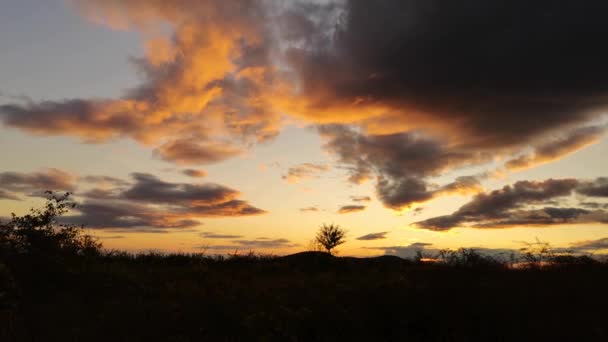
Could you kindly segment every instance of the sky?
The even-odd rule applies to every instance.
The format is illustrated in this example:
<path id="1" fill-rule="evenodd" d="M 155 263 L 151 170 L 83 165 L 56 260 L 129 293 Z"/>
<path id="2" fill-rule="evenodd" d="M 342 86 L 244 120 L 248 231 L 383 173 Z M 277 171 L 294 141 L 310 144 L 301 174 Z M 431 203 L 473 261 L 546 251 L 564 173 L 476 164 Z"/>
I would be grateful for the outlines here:
<path id="1" fill-rule="evenodd" d="M 246 252 L 285 254 L 308 250 L 321 223 L 335 223 L 347 230 L 347 242 L 338 248 L 340 255 L 366 256 L 388 254 L 410 256 L 415 250 L 469 247 L 498 251 L 519 248 L 538 239 L 554 246 L 587 253 L 608 252 L 608 142 L 605 135 L 608 123 L 608 47 L 603 42 L 608 30 L 603 14 L 608 7 L 604 1 L 568 2 L 544 1 L 468 1 L 388 0 L 197 1 L 191 0 L 4 0 L 0 24 L 0 218 L 22 213 L 45 202 L 43 191 L 71 192 L 78 205 L 65 221 L 83 225 L 109 249 L 219 253 Z"/>

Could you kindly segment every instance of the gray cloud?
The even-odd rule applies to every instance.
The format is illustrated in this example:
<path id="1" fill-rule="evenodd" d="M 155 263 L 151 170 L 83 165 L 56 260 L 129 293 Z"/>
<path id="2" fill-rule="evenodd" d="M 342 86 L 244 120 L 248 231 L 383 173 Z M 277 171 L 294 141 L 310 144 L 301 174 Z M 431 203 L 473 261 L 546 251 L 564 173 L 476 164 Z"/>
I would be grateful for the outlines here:
<path id="1" fill-rule="evenodd" d="M 460 178 L 439 188 L 428 183 L 428 177 L 437 176 L 450 169 L 487 161 L 491 156 L 486 154 L 464 151 L 449 150 L 439 142 L 413 132 L 384 135 L 364 135 L 349 127 L 341 125 L 318 126 L 319 132 L 328 140 L 324 147 L 337 156 L 339 162 L 347 167 L 350 181 L 357 184 L 376 177 L 376 191 L 379 199 L 387 207 L 394 209 L 399 209 L 410 206 L 414 203 L 418 203 L 428 201 L 438 195 L 454 192 L 471 192 L 478 191 L 480 187 L 478 179 L 472 176 Z"/>
<path id="2" fill-rule="evenodd" d="M 356 239 L 358 240 L 376 240 L 385 239 L 388 232 L 380 232 L 376 233 L 372 233 L 361 236 Z"/>
<path id="3" fill-rule="evenodd" d="M 185 169 L 181 171 L 184 175 L 195 178 L 203 178 L 207 176 L 207 172 L 205 170 L 191 169 Z"/>
<path id="4" fill-rule="evenodd" d="M 201 237 L 209 239 L 238 239 L 243 237 L 240 235 L 220 234 L 209 232 L 203 232 L 199 235 L 201 235 Z"/>
<path id="5" fill-rule="evenodd" d="M 583 241 L 572 244 L 572 247 L 577 250 L 584 251 L 592 251 L 603 250 L 608 249 L 608 238 L 603 238 L 595 240 Z"/>
<path id="6" fill-rule="evenodd" d="M 371 197 L 369 196 L 350 196 L 351 200 L 355 202 L 369 202 L 371 201 Z"/>
<path id="7" fill-rule="evenodd" d="M 550 162 L 577 151 L 591 144 L 598 142 L 604 134 L 606 130 L 606 126 L 589 126 L 576 129 L 566 135 L 559 138 L 545 142 L 542 145 L 535 147 L 532 153 L 523 155 L 515 159 L 509 160 L 506 164 L 507 168 L 513 170 L 524 169 L 532 167 L 536 165 Z"/>
<path id="8" fill-rule="evenodd" d="M 198 221 L 185 218 L 181 218 L 164 210 L 160 210 L 143 205 L 125 202 L 89 201 L 77 205 L 76 210 L 79 214 L 65 217 L 64 220 L 69 223 L 80 225 L 84 225 L 88 228 L 99 229 L 111 229 L 119 231 L 125 231 L 162 232 L 168 229 L 180 229 L 192 227 L 198 225 Z"/>
<path id="9" fill-rule="evenodd" d="M 545 205 L 556 198 L 569 196 L 578 191 L 580 194 L 580 184 L 594 184 L 598 182 L 582 182 L 575 179 L 551 179 L 543 181 L 519 181 L 512 185 L 507 185 L 501 189 L 476 195 L 471 201 L 465 204 L 452 214 L 430 218 L 423 221 L 416 222 L 415 225 L 420 228 L 440 231 L 458 227 L 491 228 L 505 228 L 517 226 L 535 225 L 540 226 L 559 224 L 595 222 L 603 223 L 608 222 L 608 213 L 601 210 L 591 211 L 583 208 L 569 207 L 544 207 L 539 209 L 533 207 L 539 205 Z"/>
<path id="10" fill-rule="evenodd" d="M 581 184 L 577 191 L 581 194 L 586 196 L 593 197 L 608 197 L 608 177 L 601 177 L 592 182 L 585 182 Z"/>
<path id="11" fill-rule="evenodd" d="M 366 209 L 366 206 L 358 205 L 346 205 L 341 207 L 340 207 L 337 212 L 337 213 L 341 214 L 345 214 L 358 212 L 362 211 Z"/>
<path id="12" fill-rule="evenodd" d="M 65 171 L 53 168 L 42 171 L 29 173 L 11 172 L 0 172 L 0 197 L 6 199 L 19 200 L 19 195 L 36 196 L 43 196 L 45 190 L 56 191 L 62 191 L 71 192 L 75 190 L 76 186 L 76 177 Z"/>
<path id="13" fill-rule="evenodd" d="M 135 182 L 131 187 L 122 193 L 122 196 L 127 199 L 156 203 L 173 204 L 179 204 L 186 203 L 195 205 L 198 204 L 213 204 L 224 203 L 235 198 L 241 194 L 237 191 L 221 185 L 211 183 L 199 184 L 177 183 L 171 183 L 165 182 L 150 174 L 142 173 L 133 173 L 132 176 Z"/>
<path id="14" fill-rule="evenodd" d="M 297 183 L 303 180 L 313 178 L 317 178 L 320 174 L 325 172 L 329 170 L 329 166 L 324 164 L 307 163 L 303 163 L 289 168 L 286 174 L 281 177 L 289 183 Z"/>
<path id="15" fill-rule="evenodd" d="M 238 199 L 240 193 L 236 190 L 214 183 L 193 184 L 187 183 L 172 183 L 164 181 L 153 175 L 145 173 L 132 173 L 133 182 L 127 182 L 128 187 L 119 187 L 103 189 L 95 188 L 82 193 L 81 197 L 85 198 L 84 202 L 74 209 L 80 214 L 72 216 L 68 219 L 71 223 L 84 224 L 90 228 L 113 229 L 121 229 L 125 231 L 160 232 L 169 229 L 178 229 L 183 230 L 201 224 L 197 219 L 204 217 L 234 217 L 264 214 L 264 210 L 254 207 L 246 201 Z"/>

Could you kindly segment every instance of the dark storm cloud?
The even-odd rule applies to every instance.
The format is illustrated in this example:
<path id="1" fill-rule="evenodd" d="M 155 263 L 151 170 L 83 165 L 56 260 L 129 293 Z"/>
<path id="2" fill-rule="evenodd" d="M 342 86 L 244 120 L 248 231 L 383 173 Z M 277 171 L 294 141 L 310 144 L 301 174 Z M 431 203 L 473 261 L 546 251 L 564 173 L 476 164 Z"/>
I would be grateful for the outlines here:
<path id="1" fill-rule="evenodd" d="M 346 205 L 341 207 L 340 207 L 338 211 L 336 211 L 340 214 L 345 214 L 358 212 L 362 211 L 366 209 L 366 206 L 358 205 Z"/>
<path id="2" fill-rule="evenodd" d="M 310 104 L 310 113 L 305 116 L 322 123 L 348 123 L 355 129 L 344 126 L 324 126 L 319 131 L 330 140 L 326 146 L 349 171 L 349 179 L 356 184 L 376 177 L 378 197 L 389 208 L 399 209 L 412 203 L 427 201 L 441 194 L 430 186 L 429 178 L 444 174 L 462 166 L 484 164 L 496 157 L 507 157 L 509 169 L 521 169 L 556 160 L 598 141 L 604 135 L 605 127 L 598 123 L 608 106 L 608 48 L 601 42 L 608 31 L 608 25 L 602 17 L 608 6 L 603 0 L 582 3 L 551 1 L 496 1 L 473 0 L 451 3 L 422 0 L 392 0 L 368 1 L 346 1 L 344 15 L 337 25 L 337 32 L 321 46 L 295 46 L 290 51 L 291 60 L 300 77 L 302 90 Z"/>
<path id="3" fill-rule="evenodd" d="M 507 185 L 501 189 L 476 195 L 471 201 L 465 204 L 452 214 L 430 218 L 426 220 L 414 223 L 420 228 L 441 231 L 461 226 L 479 228 L 505 228 L 517 226 L 536 225 L 542 226 L 547 225 L 571 223 L 591 223 L 596 222 L 603 223 L 607 222 L 608 213 L 601 210 L 592 211 L 584 208 L 570 207 L 544 207 L 539 209 L 534 206 L 545 205 L 556 198 L 569 196 L 574 193 L 582 194 L 579 189 L 580 184 L 594 184 L 598 182 L 585 182 L 574 179 L 550 179 L 543 181 L 519 181 L 512 185 Z"/>
<path id="4" fill-rule="evenodd" d="M 388 232 L 379 232 L 377 233 L 373 233 L 367 234 L 363 236 L 358 237 L 357 240 L 375 240 L 386 239 L 386 234 L 388 234 Z"/>
<path id="5" fill-rule="evenodd" d="M 585 122 L 596 117 L 608 105 L 608 47 L 601 43 L 608 32 L 608 25 L 603 17 L 608 8 L 606 2 L 599 0 L 572 2 L 545 0 L 531 2 L 522 0 L 502 1 L 469 0 L 464 2 L 448 2 L 421 0 L 383 0 L 377 1 L 349 0 L 346 6 L 346 13 L 332 41 L 324 43 L 333 48 L 295 48 L 291 51 L 293 62 L 299 72 L 305 94 L 314 99 L 315 107 L 348 106 L 363 108 L 384 107 L 386 116 L 368 119 L 385 126 L 408 122 L 414 125 L 451 131 L 462 143 L 486 148 L 529 143 L 549 132 Z"/>

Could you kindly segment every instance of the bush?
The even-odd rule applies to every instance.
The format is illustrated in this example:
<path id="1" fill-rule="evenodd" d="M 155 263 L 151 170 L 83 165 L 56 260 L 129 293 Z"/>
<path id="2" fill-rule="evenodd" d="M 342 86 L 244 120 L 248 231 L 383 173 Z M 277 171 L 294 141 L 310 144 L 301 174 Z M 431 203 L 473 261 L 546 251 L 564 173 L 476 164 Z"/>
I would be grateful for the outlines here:
<path id="1" fill-rule="evenodd" d="M 83 227 L 61 222 L 60 218 L 70 210 L 76 207 L 76 203 L 70 201 L 70 192 L 59 196 L 47 190 L 47 201 L 43 209 L 30 209 L 29 213 L 23 216 L 18 216 L 13 213 L 11 220 L 6 223 L 0 223 L 0 254 L 4 260 L 19 256 L 40 257 L 70 256 L 81 255 L 99 255 L 102 245 L 93 237 L 83 233 Z"/>

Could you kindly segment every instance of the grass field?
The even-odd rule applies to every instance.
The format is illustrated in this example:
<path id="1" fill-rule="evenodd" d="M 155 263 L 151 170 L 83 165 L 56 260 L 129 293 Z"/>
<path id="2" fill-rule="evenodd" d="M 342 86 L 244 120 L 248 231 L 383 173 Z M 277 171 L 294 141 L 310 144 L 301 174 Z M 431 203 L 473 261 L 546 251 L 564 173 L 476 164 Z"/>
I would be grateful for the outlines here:
<path id="1" fill-rule="evenodd" d="M 316 251 L 283 257 L 267 257 L 251 255 L 215 258 L 198 255 L 165 255 L 155 254 L 133 255 L 118 253 L 66 259 L 21 259 L 18 269 L 2 265 L 2 341 L 334 341 L 338 340 L 409 341 L 608 341 L 605 309 L 608 305 L 608 264 L 599 262 L 563 263 L 550 266 L 512 269 L 500 264 L 440 264 L 419 263 L 388 256 L 362 259 L 333 257 Z"/>

